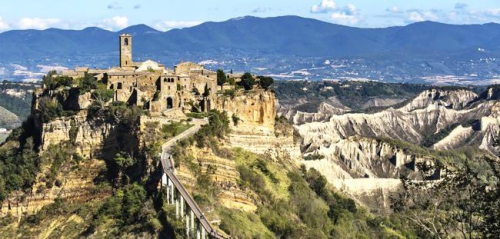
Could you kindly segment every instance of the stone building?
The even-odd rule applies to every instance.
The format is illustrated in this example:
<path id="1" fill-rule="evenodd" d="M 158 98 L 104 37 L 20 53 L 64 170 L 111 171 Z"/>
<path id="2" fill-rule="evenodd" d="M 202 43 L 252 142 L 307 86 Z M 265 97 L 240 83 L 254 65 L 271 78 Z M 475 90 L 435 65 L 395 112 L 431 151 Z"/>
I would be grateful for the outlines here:
<path id="1" fill-rule="evenodd" d="M 112 68 L 107 70 L 98 70 L 86 68 L 78 68 L 72 71 L 65 71 L 61 73 L 64 75 L 82 77 L 85 73 L 94 74 L 97 79 L 103 81 L 107 86 L 107 88 L 114 91 L 113 101 L 121 101 L 140 106 L 154 114 L 173 109 L 178 109 L 185 113 L 190 112 L 204 112 L 215 108 L 214 104 L 216 100 L 217 86 L 217 73 L 206 69 L 202 66 L 191 62 L 182 62 L 175 66 L 174 69 L 168 69 L 163 65 L 151 60 L 140 62 L 134 62 L 132 56 L 132 36 L 128 34 L 123 34 L 119 36 L 119 46 L 120 52 L 119 67 Z"/>

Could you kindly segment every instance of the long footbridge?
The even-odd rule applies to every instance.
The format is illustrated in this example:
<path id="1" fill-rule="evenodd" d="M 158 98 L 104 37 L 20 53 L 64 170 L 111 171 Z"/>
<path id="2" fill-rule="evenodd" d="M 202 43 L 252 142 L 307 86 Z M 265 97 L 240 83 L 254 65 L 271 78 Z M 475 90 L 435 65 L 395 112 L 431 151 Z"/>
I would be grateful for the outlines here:
<path id="1" fill-rule="evenodd" d="M 171 153 L 173 146 L 178 142 L 194 134 L 200 129 L 202 125 L 207 123 L 207 120 L 194 119 L 193 121 L 194 125 L 190 128 L 179 135 L 171 139 L 162 145 L 161 161 L 163 172 L 161 183 L 162 187 L 162 190 L 166 190 L 167 198 L 167 202 L 172 205 L 175 205 L 176 211 L 176 219 L 185 221 L 186 229 L 186 236 L 189 238 L 194 238 L 195 234 L 197 239 L 214 238 L 225 238 L 214 229 L 209 221 L 207 220 L 202 211 L 195 201 L 180 182 L 175 173 L 176 172 L 173 157 Z"/>

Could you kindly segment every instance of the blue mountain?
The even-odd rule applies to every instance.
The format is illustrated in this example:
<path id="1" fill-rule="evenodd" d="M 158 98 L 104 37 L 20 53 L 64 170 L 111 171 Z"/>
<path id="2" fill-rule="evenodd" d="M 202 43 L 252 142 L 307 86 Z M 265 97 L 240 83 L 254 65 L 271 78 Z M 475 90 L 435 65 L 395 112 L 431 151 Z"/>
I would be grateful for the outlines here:
<path id="1" fill-rule="evenodd" d="M 54 61 L 58 60 L 77 61 L 87 59 L 98 62 L 100 56 L 117 55 L 117 35 L 124 33 L 133 34 L 134 55 L 143 58 L 159 55 L 173 56 L 210 54 L 215 59 L 218 53 L 236 52 L 241 55 L 250 54 L 270 54 L 280 56 L 350 57 L 408 59 L 418 58 L 467 57 L 477 54 L 479 48 L 487 50 L 488 54 L 500 55 L 500 25 L 493 23 L 478 25 L 452 25 L 434 22 L 420 22 L 405 26 L 369 29 L 350 27 L 294 16 L 270 17 L 269 18 L 243 17 L 221 22 L 207 22 L 193 27 L 162 32 L 145 25 L 132 26 L 117 32 L 113 32 L 93 27 L 77 30 L 48 29 L 44 30 L 16 30 L 0 33 L 0 62 Z"/>

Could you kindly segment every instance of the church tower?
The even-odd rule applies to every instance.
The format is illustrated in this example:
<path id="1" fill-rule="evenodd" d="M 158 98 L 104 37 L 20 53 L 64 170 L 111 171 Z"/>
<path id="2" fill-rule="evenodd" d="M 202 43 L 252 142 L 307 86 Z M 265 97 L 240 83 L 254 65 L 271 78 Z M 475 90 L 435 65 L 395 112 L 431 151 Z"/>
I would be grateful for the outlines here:
<path id="1" fill-rule="evenodd" d="M 128 34 L 121 34 L 120 37 L 120 67 L 125 68 L 133 67 L 132 54 L 132 36 Z"/>

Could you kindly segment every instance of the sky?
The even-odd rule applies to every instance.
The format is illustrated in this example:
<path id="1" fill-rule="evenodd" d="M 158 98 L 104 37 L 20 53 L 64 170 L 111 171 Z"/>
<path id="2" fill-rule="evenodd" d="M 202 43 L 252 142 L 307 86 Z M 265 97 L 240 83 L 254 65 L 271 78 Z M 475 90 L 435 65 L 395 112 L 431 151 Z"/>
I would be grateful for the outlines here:
<path id="1" fill-rule="evenodd" d="M 0 32 L 19 29 L 44 29 L 51 28 L 74 29 L 78 30 L 86 27 L 95 26 L 114 31 L 120 30 L 129 26 L 139 24 L 145 24 L 162 31 L 167 31 L 174 28 L 190 27 L 208 21 L 221 21 L 244 16 L 271 17 L 289 15 L 295 15 L 333 23 L 357 27 L 372 28 L 407 25 L 416 22 L 429 20 L 453 24 L 480 24 L 492 22 L 500 23 L 500 0 L 349 0 L 236 0 L 133 0 L 122 1 L 104 0 L 0 0 Z"/>

